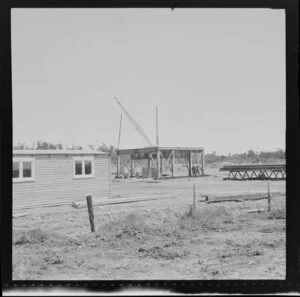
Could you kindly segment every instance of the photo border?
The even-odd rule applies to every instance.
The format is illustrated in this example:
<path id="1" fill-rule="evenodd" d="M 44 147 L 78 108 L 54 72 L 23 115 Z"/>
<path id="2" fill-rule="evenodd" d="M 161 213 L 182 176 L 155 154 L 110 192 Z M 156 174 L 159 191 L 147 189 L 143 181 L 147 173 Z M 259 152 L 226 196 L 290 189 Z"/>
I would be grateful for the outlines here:
<path id="1" fill-rule="evenodd" d="M 1 172 L 1 257 L 2 290 L 8 293 L 14 289 L 29 289 L 53 288 L 70 289 L 79 288 L 94 292 L 111 292 L 116 293 L 121 290 L 128 289 L 165 290 L 176 293 L 274 293 L 299 292 L 300 271 L 299 266 L 300 253 L 299 249 L 300 237 L 299 219 L 300 215 L 299 204 L 300 175 L 299 170 L 300 166 L 299 157 L 300 152 L 298 138 L 300 134 L 299 123 L 299 97 L 298 82 L 299 76 L 298 63 L 299 59 L 298 28 L 298 0 L 261 0 L 251 1 L 247 0 L 233 1 L 222 0 L 216 1 L 160 1 L 146 0 L 122 1 L 118 0 L 110 1 L 93 1 L 89 0 L 73 1 L 42 0 L 10 1 L 5 0 L 1 2 L 0 52 L 1 106 L 0 110 Z M 287 171 L 286 192 L 290 199 L 286 199 L 287 214 L 286 223 L 286 244 L 287 248 L 286 261 L 286 280 L 181 280 L 103 281 L 12 281 L 12 111 L 12 76 L 11 53 L 11 12 L 12 8 L 171 8 L 259 8 L 284 9 L 286 18 L 286 133 L 286 161 Z"/>

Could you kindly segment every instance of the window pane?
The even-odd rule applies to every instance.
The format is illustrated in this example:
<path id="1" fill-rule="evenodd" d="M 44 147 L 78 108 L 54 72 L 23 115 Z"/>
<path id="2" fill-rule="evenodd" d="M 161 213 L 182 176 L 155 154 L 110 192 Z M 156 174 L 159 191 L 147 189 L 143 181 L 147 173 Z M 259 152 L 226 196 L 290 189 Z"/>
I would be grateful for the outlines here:
<path id="1" fill-rule="evenodd" d="M 92 173 L 92 162 L 90 161 L 85 161 L 85 174 L 87 175 L 91 175 Z"/>
<path id="2" fill-rule="evenodd" d="M 19 167 L 20 166 L 19 162 L 13 162 L 13 178 L 19 178 L 20 174 Z"/>
<path id="3" fill-rule="evenodd" d="M 32 177 L 32 171 L 31 164 L 33 163 L 29 162 L 23 162 L 23 176 L 24 178 L 28 177 Z"/>
<path id="4" fill-rule="evenodd" d="M 82 162 L 80 161 L 75 161 L 75 175 L 82 175 Z"/>

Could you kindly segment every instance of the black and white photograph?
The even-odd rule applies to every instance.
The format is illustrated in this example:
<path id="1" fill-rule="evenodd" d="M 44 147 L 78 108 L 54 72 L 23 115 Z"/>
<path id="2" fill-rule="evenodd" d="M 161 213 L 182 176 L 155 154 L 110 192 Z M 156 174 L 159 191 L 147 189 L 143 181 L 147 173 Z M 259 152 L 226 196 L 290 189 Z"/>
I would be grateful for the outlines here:
<path id="1" fill-rule="evenodd" d="M 286 15 L 284 9 L 242 8 L 63 8 L 13 8 L 11 12 L 12 102 L 13 119 L 12 188 L 12 277 L 14 281 L 33 280 L 43 281 L 172 280 L 286 280 Z"/>

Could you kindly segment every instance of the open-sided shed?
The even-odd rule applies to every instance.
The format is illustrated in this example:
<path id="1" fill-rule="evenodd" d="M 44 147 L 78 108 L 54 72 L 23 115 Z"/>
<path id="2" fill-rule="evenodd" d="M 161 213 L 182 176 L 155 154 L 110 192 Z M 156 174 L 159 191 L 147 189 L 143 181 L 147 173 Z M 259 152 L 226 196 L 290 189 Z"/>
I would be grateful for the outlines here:
<path id="1" fill-rule="evenodd" d="M 204 175 L 204 147 L 160 147 L 154 146 L 152 147 L 148 147 L 133 149 L 123 149 L 117 150 L 117 176 L 124 174 L 126 170 L 131 176 L 135 175 L 137 168 L 142 168 L 142 173 L 143 177 L 158 178 L 170 176 L 170 177 L 181 176 L 197 176 Z M 182 171 L 176 170 L 176 165 L 180 165 L 182 167 L 187 169 L 187 174 L 183 174 Z"/>

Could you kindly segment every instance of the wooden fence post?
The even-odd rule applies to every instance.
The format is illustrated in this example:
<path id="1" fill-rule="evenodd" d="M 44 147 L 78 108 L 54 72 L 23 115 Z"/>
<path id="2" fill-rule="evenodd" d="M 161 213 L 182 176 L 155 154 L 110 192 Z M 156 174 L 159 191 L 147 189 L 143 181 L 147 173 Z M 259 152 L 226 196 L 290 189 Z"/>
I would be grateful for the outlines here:
<path id="1" fill-rule="evenodd" d="M 193 208 L 192 206 L 194 212 L 196 209 L 196 191 L 195 184 L 193 184 Z"/>
<path id="2" fill-rule="evenodd" d="M 268 212 L 272 211 L 271 210 L 271 199 L 270 184 L 268 180 L 267 184 L 268 188 Z"/>
<path id="3" fill-rule="evenodd" d="M 89 217 L 91 228 L 91 232 L 95 232 L 94 219 L 94 213 L 92 200 L 92 196 L 90 195 L 88 195 L 87 197 L 86 195 L 87 205 Z"/>

